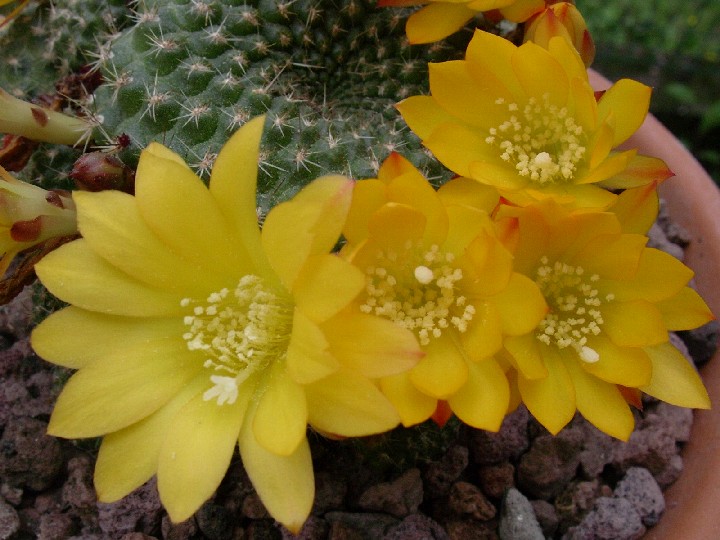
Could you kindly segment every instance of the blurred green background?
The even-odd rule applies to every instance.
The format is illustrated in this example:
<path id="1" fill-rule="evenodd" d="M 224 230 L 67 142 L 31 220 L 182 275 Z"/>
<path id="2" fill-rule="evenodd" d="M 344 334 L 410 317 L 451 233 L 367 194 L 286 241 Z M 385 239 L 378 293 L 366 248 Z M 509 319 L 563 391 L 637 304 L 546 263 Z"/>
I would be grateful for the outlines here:
<path id="1" fill-rule="evenodd" d="M 651 111 L 676 134 L 704 165 L 716 182 L 720 184 L 720 0 L 575 0 L 586 21 L 597 46 L 597 54 L 593 67 L 612 80 L 624 77 L 636 79 L 654 88 Z"/>

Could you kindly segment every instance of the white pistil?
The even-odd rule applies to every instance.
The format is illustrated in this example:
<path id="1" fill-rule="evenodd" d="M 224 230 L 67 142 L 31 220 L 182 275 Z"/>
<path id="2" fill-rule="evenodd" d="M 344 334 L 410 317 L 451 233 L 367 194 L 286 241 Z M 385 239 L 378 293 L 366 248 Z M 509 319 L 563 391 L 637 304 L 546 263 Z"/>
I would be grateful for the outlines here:
<path id="1" fill-rule="evenodd" d="M 502 160 L 514 165 L 518 173 L 540 185 L 568 181 L 572 179 L 578 166 L 585 157 L 587 136 L 565 107 L 561 108 L 550 103 L 549 95 L 545 94 L 540 100 L 531 97 L 522 109 L 515 103 L 507 103 L 502 99 L 495 100 L 496 105 L 506 108 L 509 117 L 502 124 L 489 129 L 485 142 L 498 148 Z"/>
<path id="2" fill-rule="evenodd" d="M 588 345 L 588 338 L 599 335 L 604 322 L 600 308 L 604 303 L 594 285 L 599 279 L 599 275 L 586 276 L 582 267 L 569 265 L 558 261 L 551 265 L 547 257 L 543 257 L 536 273 L 536 281 L 551 309 L 540 324 L 536 336 L 538 340 L 547 345 L 554 345 L 561 349 L 571 347 L 576 351 L 581 361 L 588 363 L 594 363 L 600 360 L 599 353 Z M 605 302 L 610 302 L 614 297 L 611 293 L 605 296 Z"/>
<path id="3" fill-rule="evenodd" d="M 283 356 L 286 352 L 291 333 L 293 308 L 290 302 L 267 289 L 260 277 L 246 274 L 231 293 L 227 288 L 210 294 L 203 303 L 186 298 L 181 301 L 181 307 L 192 307 L 192 315 L 187 315 L 182 319 L 187 329 L 182 336 L 190 351 L 202 351 L 206 356 L 203 366 L 215 373 L 222 371 L 223 375 L 210 374 L 210 382 L 214 385 L 202 395 L 206 401 L 216 399 L 218 405 L 231 404 L 236 400 L 239 386 L 254 373 L 263 369 L 272 361 Z"/>
<path id="4" fill-rule="evenodd" d="M 390 319 L 399 325 L 415 332 L 422 346 L 428 345 L 432 339 L 440 337 L 446 329 L 452 327 L 461 332 L 465 332 L 475 313 L 475 307 L 467 302 L 467 298 L 456 293 L 456 285 L 463 277 L 460 269 L 453 266 L 454 254 L 441 252 L 437 245 L 424 252 L 409 243 L 403 252 L 379 252 L 375 266 L 366 268 L 366 299 L 359 309 L 365 313 L 370 313 Z"/>

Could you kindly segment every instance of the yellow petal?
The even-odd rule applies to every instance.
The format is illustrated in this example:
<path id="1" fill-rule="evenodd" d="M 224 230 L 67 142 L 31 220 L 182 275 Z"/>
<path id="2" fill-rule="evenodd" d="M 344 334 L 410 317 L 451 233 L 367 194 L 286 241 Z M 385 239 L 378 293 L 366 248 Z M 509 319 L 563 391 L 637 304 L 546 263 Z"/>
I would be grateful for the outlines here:
<path id="1" fill-rule="evenodd" d="M 93 251 L 111 264 L 139 281 L 154 287 L 180 293 L 184 297 L 201 298 L 228 285 L 226 276 L 216 272 L 212 264 L 184 259 L 160 240 L 142 219 L 134 197 L 117 191 L 103 191 L 95 193 L 78 191 L 73 197 L 78 209 L 78 223 L 83 236 Z"/>
<path id="2" fill-rule="evenodd" d="M 483 297 L 497 294 L 507 288 L 512 275 L 512 255 L 496 237 L 484 231 L 480 231 L 466 248 L 462 257 L 458 262 L 463 270 L 463 292 L 473 297 Z"/>
<path id="3" fill-rule="evenodd" d="M 405 27 L 409 43 L 415 44 L 429 43 L 440 40 L 459 30 L 474 16 L 475 12 L 469 9 L 463 4 L 439 3 L 425 6 L 410 16 Z"/>
<path id="4" fill-rule="evenodd" d="M 606 119 L 612 112 L 614 119 L 614 146 L 618 145 L 630 137 L 642 124 L 647 114 L 652 91 L 650 87 L 630 79 L 622 79 L 617 82 L 603 94 L 598 103 L 599 119 Z"/>
<path id="5" fill-rule="evenodd" d="M 655 306 L 660 310 L 665 326 L 671 331 L 687 330 L 699 327 L 715 319 L 715 318 L 707 305 L 697 292 L 689 287 L 684 287 L 678 294 L 669 299 L 658 302 Z"/>
<path id="6" fill-rule="evenodd" d="M 255 489 L 271 516 L 295 534 L 299 533 L 311 510 L 315 493 L 312 460 L 307 439 L 303 438 L 294 453 L 288 456 L 280 456 L 268 451 L 257 442 L 251 428 L 252 411 L 248 420 L 244 422 L 239 439 L 239 448 L 244 467 Z"/>
<path id="7" fill-rule="evenodd" d="M 306 392 L 310 424 L 323 432 L 344 436 L 363 436 L 386 431 L 396 426 L 399 421 L 397 412 L 374 384 L 366 378 L 347 371 L 342 371 L 333 374 L 319 381 L 306 386 Z"/>
<path id="8" fill-rule="evenodd" d="M 561 107 L 566 105 L 568 101 L 570 83 L 568 76 L 560 63 L 543 48 L 531 42 L 526 42 L 517 49 L 511 60 L 513 70 L 528 97 L 541 98 L 546 95 L 551 103 Z"/>
<path id="9" fill-rule="evenodd" d="M 589 170 L 586 174 L 579 176 L 575 179 L 576 184 L 596 184 L 622 173 L 627 167 L 636 154 L 635 150 L 620 152 L 611 152 L 608 157 L 595 167 Z"/>
<path id="10" fill-rule="evenodd" d="M 465 205 L 453 205 L 446 208 L 449 221 L 449 227 L 445 241 L 442 245 L 443 250 L 447 252 L 459 254 L 463 253 L 466 249 L 478 235 L 482 235 L 484 238 L 489 236 L 487 231 L 493 231 L 493 226 L 488 214 L 481 210 Z M 469 180 L 474 184 L 480 186 L 479 183 Z"/>
<path id="11" fill-rule="evenodd" d="M 657 217 L 659 208 L 659 200 L 657 190 L 657 186 L 654 182 L 637 188 L 626 189 L 618 196 L 613 204 L 608 210 L 616 214 L 621 224 L 623 232 L 627 233 L 642 234 L 647 234 Z"/>
<path id="12" fill-rule="evenodd" d="M 633 234 L 600 234 L 586 242 L 584 247 L 574 258 L 583 268 L 586 273 L 590 275 L 596 274 L 606 280 L 616 280 L 631 279 L 637 274 L 647 241 L 647 236 Z"/>
<path id="13" fill-rule="evenodd" d="M 566 31 L 565 36 L 558 36 L 550 37 L 547 48 L 551 55 L 560 63 L 570 79 L 577 79 L 581 81 L 587 81 L 588 77 L 586 67 L 580 55 L 573 46 L 569 35 Z"/>
<path id="14" fill-rule="evenodd" d="M 181 297 L 177 294 L 151 287 L 133 279 L 105 261 L 93 252 L 83 238 L 62 246 L 45 256 L 35 267 L 36 273 L 46 287 L 56 296 L 62 300 L 84 309 L 108 314 L 144 317 L 182 315 L 184 309 L 180 305 Z"/>
<path id="15" fill-rule="evenodd" d="M 396 107 L 411 130 L 423 140 L 427 139 L 436 128 L 440 125 L 453 119 L 431 96 L 412 96 L 396 104 Z"/>
<path id="16" fill-rule="evenodd" d="M 310 383 L 327 376 L 336 371 L 341 366 L 329 351 L 329 344 L 323 331 L 297 308 L 294 313 L 292 334 L 287 353 L 287 367 L 288 371 L 295 381 L 301 384 Z"/>
<path id="17" fill-rule="evenodd" d="M 294 284 L 293 297 L 296 304 L 304 313 L 314 321 L 319 323 L 331 317 L 337 313 L 351 302 L 365 286 L 365 275 L 360 270 L 335 255 L 322 254 L 309 257 L 297 277 Z"/>
<path id="18" fill-rule="evenodd" d="M 368 223 L 372 214 L 387 202 L 386 187 L 384 183 L 377 179 L 368 179 L 356 182 L 353 192 L 352 201 L 348 214 L 343 233 L 349 243 L 354 244 L 360 243 L 368 237 Z"/>
<path id="19" fill-rule="evenodd" d="M 467 355 L 474 360 L 477 361 L 491 356 L 501 349 L 502 345 L 502 324 L 498 310 L 494 303 L 478 299 L 471 299 L 470 303 L 475 307 L 475 314 L 466 331 L 460 335 L 462 344 Z"/>
<path id="20" fill-rule="evenodd" d="M 250 120 L 237 130 L 223 146 L 214 163 L 210 179 L 209 190 L 216 202 L 219 209 L 241 240 L 248 253 L 253 254 L 256 265 L 267 264 L 261 257 L 260 235 L 257 218 L 256 186 L 260 143 L 266 116 L 260 116 Z"/>
<path id="21" fill-rule="evenodd" d="M 412 384 L 407 373 L 402 373 L 397 375 L 386 377 L 380 380 L 380 385 L 383 392 L 393 404 L 399 413 L 403 426 L 408 427 L 421 423 L 430 418 L 436 409 L 437 405 L 437 399 L 422 393 Z"/>
<path id="22" fill-rule="evenodd" d="M 435 190 L 419 171 L 413 169 L 392 179 L 388 186 L 387 191 L 389 201 L 405 204 L 413 207 L 421 212 L 425 216 L 427 223 L 425 233 L 425 241 L 429 244 L 439 244 L 444 240 L 447 233 L 448 219 L 444 207 Z"/>
<path id="23" fill-rule="evenodd" d="M 507 287 L 492 299 L 499 314 L 504 334 L 515 336 L 525 334 L 532 331 L 540 322 L 547 312 L 548 308 L 544 298 L 534 281 L 518 273 L 513 273 Z"/>
<path id="24" fill-rule="evenodd" d="M 71 306 L 54 313 L 35 328 L 31 337 L 32 346 L 38 355 L 47 360 L 65 367 L 77 369 L 128 346 L 132 347 L 159 338 L 170 336 L 181 336 L 185 329 L 181 319 L 177 317 L 166 319 L 117 317 L 88 311 Z"/>
<path id="25" fill-rule="evenodd" d="M 468 367 L 468 376 L 466 384 L 452 396 L 448 398 L 448 402 L 453 412 L 465 423 L 478 429 L 493 431 L 498 431 L 507 412 L 509 403 L 510 393 L 508 382 L 504 372 L 492 358 L 488 358 L 479 362 L 469 362 Z"/>
<path id="26" fill-rule="evenodd" d="M 492 184 L 483 178 L 477 177 L 471 174 L 471 165 L 475 162 L 481 163 L 494 159 L 499 160 L 499 151 L 485 143 L 484 139 L 479 132 L 458 123 L 445 123 L 437 127 L 423 142 L 433 153 L 438 160 L 455 173 L 464 176 L 470 176 L 485 183 Z"/>
<path id="27" fill-rule="evenodd" d="M 523 22 L 530 18 L 534 14 L 542 10 L 545 6 L 545 0 L 515 0 L 514 2 L 500 10 L 504 17 L 509 20 L 515 22 Z"/>
<path id="28" fill-rule="evenodd" d="M 492 155 L 491 160 L 483 161 L 478 160 L 473 161 L 466 166 L 466 172 L 447 166 L 459 174 L 469 176 L 482 183 L 503 190 L 513 191 L 523 189 L 528 185 L 528 181 L 523 177 L 518 174 L 514 167 L 501 163 L 498 154 L 497 159 Z M 463 147 L 455 148 L 456 153 L 462 151 Z M 437 156 L 437 151 L 433 151 Z M 504 197 L 505 193 L 501 192 Z"/>
<path id="29" fill-rule="evenodd" d="M 611 189 L 628 189 L 663 181 L 669 178 L 674 174 L 661 159 L 642 155 L 635 155 L 629 162 L 624 170 L 602 182 L 602 186 Z"/>
<path id="30" fill-rule="evenodd" d="M 258 443 L 268 451 L 276 455 L 289 456 L 294 452 L 305 437 L 307 422 L 307 405 L 303 388 L 290 377 L 283 362 L 275 362 L 270 371 L 262 382 L 264 389 L 255 412 L 253 423 L 253 433 Z"/>
<path id="31" fill-rule="evenodd" d="M 593 133 L 597 128 L 598 119 L 597 116 L 597 102 L 593 90 L 588 81 L 586 71 L 584 77 L 571 77 L 570 84 L 570 96 L 573 107 L 573 116 L 578 124 L 582 127 L 585 133 Z"/>
<path id="32" fill-rule="evenodd" d="M 228 468 L 236 445 L 247 407 L 254 385 L 249 380 L 240 386 L 237 401 L 219 406 L 215 400 L 206 401 L 201 393 L 188 401 L 174 417 L 160 449 L 157 475 L 160 498 L 172 521 L 178 523 L 192 516 L 204 502 L 210 498 L 222 480 Z"/>
<path id="33" fill-rule="evenodd" d="M 413 333 L 386 319 L 360 313 L 346 313 L 337 316 L 323 324 L 323 330 L 329 342 L 332 353 L 345 367 L 371 378 L 384 377 L 411 369 L 425 354 L 420 347 Z"/>
<path id="34" fill-rule="evenodd" d="M 202 357 L 187 350 L 186 344 L 179 338 L 140 343 L 133 347 L 126 346 L 84 367 L 70 378 L 58 399 L 50 421 L 48 433 L 69 438 L 94 437 L 118 430 L 145 418 L 162 406 L 202 370 Z"/>
<path id="35" fill-rule="evenodd" d="M 499 202 L 499 195 L 496 190 L 488 186 L 486 186 L 466 177 L 458 177 L 443 184 L 438 190 L 438 196 L 446 207 L 457 205 L 462 205 L 486 212 L 488 214 L 492 213 Z"/>
<path id="36" fill-rule="evenodd" d="M 467 361 L 464 352 L 451 336 L 451 332 L 446 330 L 444 335 L 439 338 L 432 338 L 429 344 L 423 348 L 427 355 L 409 372 L 410 380 L 421 392 L 438 399 L 445 399 L 453 394 L 466 383 L 468 375 Z"/>
<path id="37" fill-rule="evenodd" d="M 188 384 L 173 398 L 157 411 L 146 418 L 119 431 L 109 434 L 104 437 L 98 453 L 94 476 L 94 483 L 100 502 L 113 502 L 123 497 L 146 482 L 156 473 L 160 448 L 172 420 L 180 409 L 192 398 L 208 387 L 208 377 L 203 373 Z"/>
<path id="38" fill-rule="evenodd" d="M 511 67 L 511 59 L 517 48 L 512 42 L 497 35 L 476 29 L 467 48 L 466 59 L 469 64 L 468 68 L 478 84 L 482 84 L 497 94 L 495 98 L 503 98 L 506 102 L 510 103 L 523 94 L 521 87 Z M 501 107 L 494 107 L 489 110 L 502 111 Z"/>
<path id="39" fill-rule="evenodd" d="M 407 205 L 396 203 L 388 203 L 381 208 L 373 215 L 369 225 L 370 237 L 374 244 L 378 244 L 384 249 L 394 251 L 403 248 L 408 240 L 412 241 L 421 240 L 425 232 L 427 221 L 426 217 L 419 210 Z"/>
<path id="40" fill-rule="evenodd" d="M 649 385 L 639 388 L 644 392 L 663 401 L 682 407 L 710 409 L 710 399 L 700 377 L 692 364 L 674 347 L 669 343 L 664 343 L 660 345 L 644 348 L 652 361 L 652 377 Z"/>
<path id="41" fill-rule="evenodd" d="M 139 160 L 136 178 L 136 202 L 143 220 L 161 241 L 181 257 L 201 265 L 208 265 L 229 279 L 236 279 L 239 275 L 253 273 L 254 262 L 237 235 L 230 227 L 214 198 L 199 178 L 186 167 L 173 159 L 157 156 L 158 145 L 152 145 L 155 151 L 144 150 Z"/>
<path id="42" fill-rule="evenodd" d="M 648 384 L 650 380 L 652 368 L 649 358 L 642 348 L 626 347 L 620 347 L 601 335 L 591 339 L 588 345 L 599 354 L 599 360 L 593 363 L 582 362 L 582 367 L 589 373 L 607 382 L 634 388 Z"/>
<path id="43" fill-rule="evenodd" d="M 272 267 L 286 288 L 291 291 L 299 273 L 309 256 L 331 252 L 342 230 L 352 197 L 353 182 L 346 178 L 338 176 L 327 176 L 315 180 L 303 189 L 290 201 L 279 204 L 270 211 L 265 221 L 262 232 L 262 245 Z"/>
<path id="44" fill-rule="evenodd" d="M 575 390 L 577 409 L 588 421 L 607 434 L 627 442 L 634 428 L 634 418 L 627 403 L 614 384 L 599 380 L 586 373 L 578 364 L 574 358 L 570 358 L 565 364 L 572 379 Z"/>
<path id="45" fill-rule="evenodd" d="M 505 348 L 511 357 L 516 369 L 520 372 L 525 379 L 540 379 L 548 376 L 548 371 L 544 364 L 537 339 L 534 334 L 529 333 L 524 335 L 506 337 L 503 343 Z"/>
<path id="46" fill-rule="evenodd" d="M 549 373 L 546 378 L 530 380 L 518 374 L 518 385 L 523 401 L 532 415 L 549 431 L 553 434 L 557 434 L 574 416 L 576 409 L 576 402 L 574 386 L 571 378 L 555 347 L 549 346 L 543 346 L 542 351 L 544 363 Z"/>
<path id="47" fill-rule="evenodd" d="M 665 342 L 668 338 L 667 331 L 660 312 L 654 304 L 641 300 L 635 300 L 626 302 L 611 303 L 602 307 L 602 314 L 604 321 L 602 329 L 616 345 L 628 347 L 644 347 Z"/>

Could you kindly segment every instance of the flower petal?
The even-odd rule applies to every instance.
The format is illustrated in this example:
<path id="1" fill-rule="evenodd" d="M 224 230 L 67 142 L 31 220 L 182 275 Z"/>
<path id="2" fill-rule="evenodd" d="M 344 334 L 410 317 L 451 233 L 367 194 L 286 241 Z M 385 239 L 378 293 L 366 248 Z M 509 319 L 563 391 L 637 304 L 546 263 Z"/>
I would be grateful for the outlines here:
<path id="1" fill-rule="evenodd" d="M 621 224 L 623 233 L 640 234 L 647 234 L 657 217 L 659 208 L 659 199 L 657 190 L 657 186 L 654 182 L 637 188 L 625 189 L 616 199 L 614 203 L 608 210 L 616 214 Z"/>
<path id="2" fill-rule="evenodd" d="M 470 176 L 485 183 L 493 185 L 491 181 L 471 174 L 471 165 L 476 162 L 481 163 L 495 159 L 499 160 L 499 153 L 485 142 L 478 132 L 460 124 L 448 122 L 440 125 L 427 137 L 423 139 L 423 144 L 432 151 L 436 158 L 452 171 L 462 176 Z M 506 167 L 498 166 L 505 171 Z"/>
<path id="3" fill-rule="evenodd" d="M 652 89 L 646 85 L 630 79 L 621 79 L 610 88 L 604 92 L 598 103 L 599 118 L 602 120 L 607 119 L 612 113 L 614 125 L 614 147 L 628 139 L 641 125 L 646 117 L 649 106 Z"/>
<path id="4" fill-rule="evenodd" d="M 666 300 L 658 302 L 656 306 L 661 312 L 664 323 L 668 330 L 672 331 L 687 330 L 699 327 L 715 319 L 708 306 L 698 293 L 689 287 L 684 287 L 678 294 Z"/>
<path id="5" fill-rule="evenodd" d="M 467 206 L 491 214 L 499 202 L 499 195 L 496 190 L 471 179 L 466 177 L 457 177 L 447 182 L 440 187 L 437 192 L 440 199 L 446 207 L 457 205 Z"/>
<path id="6" fill-rule="evenodd" d="M 525 334 L 532 331 L 540 322 L 547 312 L 548 308 L 544 298 L 534 281 L 521 274 L 513 273 L 507 287 L 492 299 L 498 311 L 504 334 L 515 336 Z"/>
<path id="7" fill-rule="evenodd" d="M 570 358 L 565 364 L 575 388 L 576 402 L 578 411 L 591 423 L 604 432 L 621 440 L 627 441 L 634 428 L 634 418 L 627 403 L 615 385 L 595 378 L 585 372 L 574 358 Z"/>
<path id="8" fill-rule="evenodd" d="M 32 334 L 32 345 L 37 354 L 43 358 L 56 364 L 75 369 L 84 367 L 95 360 L 113 353 L 125 347 L 132 347 L 159 338 L 172 335 L 181 336 L 185 329 L 181 319 L 176 317 L 167 319 L 117 317 L 83 310 L 72 305 L 51 315 L 36 327 Z"/>
<path id="9" fill-rule="evenodd" d="M 610 340 L 600 335 L 591 339 L 589 346 L 599 354 L 599 360 L 593 363 L 582 362 L 582 366 L 586 372 L 607 382 L 634 388 L 648 384 L 651 376 L 652 366 L 646 353 L 641 348 L 631 347 L 621 347 L 616 345 Z"/>
<path id="10" fill-rule="evenodd" d="M 427 139 L 438 126 L 451 120 L 452 118 L 431 96 L 412 96 L 396 104 L 396 107 L 411 130 L 423 140 Z"/>
<path id="11" fill-rule="evenodd" d="M 471 299 L 471 303 L 475 308 L 475 314 L 466 331 L 460 335 L 462 344 L 466 353 L 471 359 L 478 361 L 493 355 L 502 348 L 502 323 L 496 305 L 492 302 L 476 299 Z"/>
<path id="12" fill-rule="evenodd" d="M 386 185 L 381 181 L 377 179 L 367 179 L 356 182 L 353 192 L 352 201 L 344 228 L 343 229 L 343 234 L 349 243 L 356 244 L 368 238 L 368 223 L 373 213 L 378 210 L 381 206 L 387 202 Z"/>
<path id="13" fill-rule="evenodd" d="M 442 39 L 461 29 L 476 13 L 468 8 L 463 4 L 443 3 L 438 3 L 425 6 L 410 16 L 406 24 L 406 32 L 408 40 L 411 44 L 431 43 Z"/>
<path id="14" fill-rule="evenodd" d="M 347 437 L 360 436 L 383 432 L 393 428 L 398 424 L 399 418 L 396 411 L 375 385 L 366 378 L 348 371 L 341 371 L 333 374 L 319 381 L 306 386 L 306 392 L 310 424 L 321 431 Z"/>
<path id="15" fill-rule="evenodd" d="M 508 102 L 512 102 L 517 98 L 523 95 L 523 91 L 511 66 L 511 59 L 518 48 L 511 41 L 497 35 L 476 29 L 467 48 L 465 57 L 469 65 L 469 71 L 479 85 L 481 84 L 496 94 L 495 98 L 502 98 Z M 497 111 L 503 110 L 497 107 Z"/>
<path id="16" fill-rule="evenodd" d="M 84 309 L 108 314 L 146 317 L 159 316 L 182 315 L 184 309 L 180 305 L 180 298 L 178 294 L 153 288 L 133 279 L 105 261 L 90 249 L 86 240 L 80 239 L 64 245 L 47 255 L 35 265 L 36 273 L 46 287 L 56 296 L 62 300 Z"/>
<path id="17" fill-rule="evenodd" d="M 669 342 L 651 347 L 644 348 L 652 361 L 652 377 L 649 384 L 640 388 L 644 392 L 665 402 L 682 407 L 706 409 L 710 409 L 710 399 L 700 377 L 692 364 L 674 347 Z"/>
<path id="18" fill-rule="evenodd" d="M 411 369 L 425 354 L 420 347 L 413 333 L 386 319 L 360 313 L 346 314 L 332 318 L 323 325 L 323 330 L 330 344 L 330 350 L 343 366 L 370 378 L 384 377 Z"/>
<path id="19" fill-rule="evenodd" d="M 173 418 L 166 437 L 161 446 L 157 473 L 159 494 L 162 502 L 173 522 L 181 522 L 192 516 L 206 500 L 210 498 L 219 485 L 229 466 L 254 386 L 249 380 L 240 386 L 237 401 L 219 406 L 215 400 L 206 401 L 201 393 L 187 402 Z"/>
<path id="20" fill-rule="evenodd" d="M 253 433 L 258 443 L 268 451 L 274 454 L 285 456 L 292 455 L 305 438 L 307 423 L 307 405 L 303 388 L 288 375 L 285 364 L 279 361 L 274 363 L 267 376 L 262 382 L 264 390 L 260 397 L 253 421 Z"/>
<path id="21" fill-rule="evenodd" d="M 353 184 L 352 180 L 339 176 L 327 176 L 315 180 L 299 192 L 292 200 L 280 204 L 272 209 L 268 214 L 262 230 L 262 245 L 273 269 L 288 290 L 292 290 L 297 276 L 310 255 L 329 253 L 340 236 L 351 201 Z"/>
<path id="22" fill-rule="evenodd" d="M 468 376 L 466 384 L 453 395 L 448 398 L 448 402 L 453 412 L 465 423 L 475 428 L 498 432 L 508 409 L 510 394 L 509 386 L 505 374 L 494 359 L 489 358 L 478 362 L 469 362 L 468 367 Z"/>
<path id="23" fill-rule="evenodd" d="M 136 176 L 136 202 L 143 220 L 161 241 L 181 257 L 203 266 L 208 265 L 232 281 L 244 273 L 253 273 L 254 263 L 250 254 L 229 225 L 214 198 L 202 182 L 186 165 L 178 163 L 176 159 L 167 159 L 168 150 L 156 143 L 152 143 L 141 153 Z"/>
<path id="24" fill-rule="evenodd" d="M 576 410 L 576 402 L 575 391 L 572 380 L 556 348 L 549 346 L 543 346 L 542 351 L 543 361 L 549 372 L 547 378 L 530 380 L 518 374 L 518 385 L 523 401 L 532 415 L 549 431 L 553 434 L 557 434 L 564 426 L 572 420 Z"/>
<path id="25" fill-rule="evenodd" d="M 233 228 L 246 248 L 248 253 L 252 255 L 257 265 L 267 262 L 259 260 L 262 255 L 257 215 L 256 189 L 260 141 L 266 116 L 260 116 L 250 120 L 237 130 L 223 146 L 214 163 L 209 186 L 209 190 L 216 202 L 219 209 Z"/>
<path id="26" fill-rule="evenodd" d="M 180 293 L 184 297 L 202 297 L 227 285 L 227 278 L 221 273 L 216 273 L 214 265 L 195 261 L 191 262 L 179 256 L 158 238 L 141 218 L 135 198 L 130 195 L 116 191 L 103 191 L 94 193 L 77 191 L 72 199 L 77 203 L 79 226 L 84 238 L 93 251 L 112 265 L 139 281 L 154 287 Z M 204 279 L 197 279 L 200 274 Z"/>
<path id="27" fill-rule="evenodd" d="M 660 344 L 668 340 L 667 329 L 664 324 L 661 313 L 654 304 L 643 300 L 636 300 L 632 301 L 612 303 L 602 306 L 602 314 L 604 321 L 602 329 L 616 345 L 628 347 L 643 347 Z"/>
<path id="28" fill-rule="evenodd" d="M 568 75 L 558 60 L 549 54 L 549 52 L 538 45 L 531 42 L 526 42 L 517 49 L 511 60 L 513 70 L 528 97 L 540 98 L 547 95 L 551 103 L 561 107 L 565 106 L 568 101 L 570 84 Z"/>
<path id="29" fill-rule="evenodd" d="M 506 337 L 503 343 L 505 348 L 511 357 L 516 369 L 520 372 L 525 379 L 540 379 L 548 376 L 548 371 L 544 364 L 537 339 L 534 334 L 527 333 L 523 335 Z"/>
<path id="30" fill-rule="evenodd" d="M 309 318 L 318 323 L 330 318 L 350 303 L 365 286 L 365 275 L 351 264 L 335 255 L 323 254 L 309 257 L 295 280 L 293 292 L 293 298 L 298 308 L 302 310 Z"/>
<path id="31" fill-rule="evenodd" d="M 94 483 L 100 502 L 113 502 L 123 497 L 146 482 L 156 473 L 160 448 L 172 420 L 180 409 L 192 398 L 208 387 L 208 377 L 202 374 L 188 384 L 174 397 L 160 409 L 144 419 L 121 430 L 109 434 L 104 437 L 98 453 L 94 476 Z"/>
<path id="32" fill-rule="evenodd" d="M 410 372 L 410 378 L 412 382 L 421 392 L 438 399 L 445 399 L 452 395 L 466 383 L 468 375 L 467 361 L 464 352 L 451 336 L 450 331 L 446 330 L 446 334 L 438 338 L 432 338 L 429 344 L 424 347 L 426 355 Z"/>
<path id="33" fill-rule="evenodd" d="M 202 358 L 195 353 L 187 350 L 186 343 L 179 339 L 163 339 L 140 343 L 133 347 L 126 346 L 84 367 L 70 378 L 58 399 L 49 424 L 48 433 L 69 438 L 95 437 L 121 429 L 146 417 L 162 406 L 202 370 Z"/>
<path id="34" fill-rule="evenodd" d="M 383 249 L 394 251 L 403 248 L 408 240 L 413 241 L 422 240 L 426 229 L 427 218 L 417 209 L 407 205 L 396 203 L 388 203 L 381 208 L 373 215 L 369 225 L 370 238 L 372 242 L 368 244 L 367 249 L 374 249 L 378 244 Z M 376 258 L 373 252 L 372 257 Z"/>
<path id="35" fill-rule="evenodd" d="M 312 460 L 307 439 L 303 438 L 293 453 L 288 456 L 280 456 L 266 450 L 256 440 L 251 427 L 253 412 L 243 424 L 239 438 L 239 448 L 244 467 L 255 489 L 269 513 L 274 518 L 295 534 L 299 533 L 312 508 L 315 490 Z"/>
<path id="36" fill-rule="evenodd" d="M 635 155 L 628 163 L 624 170 L 602 182 L 602 186 L 608 189 L 627 189 L 661 182 L 673 176 L 674 174 L 661 159 L 642 155 Z"/>
<path id="37" fill-rule="evenodd" d="M 287 367 L 288 371 L 295 381 L 301 384 L 307 384 L 327 376 L 339 369 L 340 365 L 329 351 L 329 344 L 323 331 L 311 320 L 296 308 L 294 313 L 292 334 L 287 353 Z"/>
<path id="38" fill-rule="evenodd" d="M 437 405 L 437 399 L 429 396 L 419 391 L 412 383 L 407 373 L 401 373 L 396 375 L 383 378 L 379 383 L 383 392 L 393 404 L 399 413 L 403 426 L 408 427 L 421 423 L 428 419 L 435 412 Z"/>

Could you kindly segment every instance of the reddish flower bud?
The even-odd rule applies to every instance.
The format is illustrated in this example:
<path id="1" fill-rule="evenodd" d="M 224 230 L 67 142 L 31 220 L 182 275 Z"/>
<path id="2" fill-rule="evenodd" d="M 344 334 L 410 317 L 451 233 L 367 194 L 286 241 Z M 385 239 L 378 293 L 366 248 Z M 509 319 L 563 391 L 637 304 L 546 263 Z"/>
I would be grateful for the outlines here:
<path id="1" fill-rule="evenodd" d="M 125 165 L 120 159 L 113 155 L 101 152 L 92 152 L 83 155 L 76 161 L 69 176 L 76 182 L 79 189 L 88 191 L 117 190 L 129 193 L 134 193 L 134 171 Z"/>
<path id="2" fill-rule="evenodd" d="M 532 17 L 526 24 L 525 31 L 525 41 L 532 41 L 546 48 L 551 38 L 557 36 L 563 36 L 571 42 L 580 55 L 586 66 L 590 66 L 595 56 L 595 47 L 583 17 L 575 6 L 568 2 L 559 2 L 547 6 L 545 10 Z"/>

